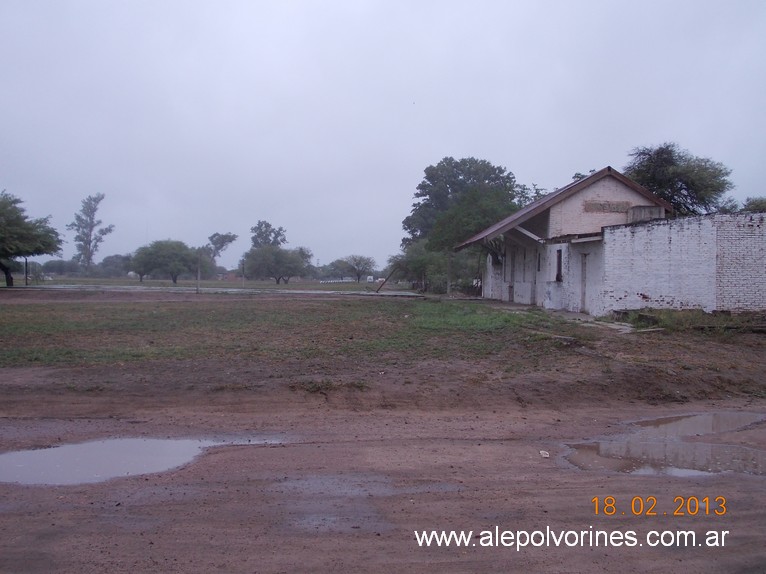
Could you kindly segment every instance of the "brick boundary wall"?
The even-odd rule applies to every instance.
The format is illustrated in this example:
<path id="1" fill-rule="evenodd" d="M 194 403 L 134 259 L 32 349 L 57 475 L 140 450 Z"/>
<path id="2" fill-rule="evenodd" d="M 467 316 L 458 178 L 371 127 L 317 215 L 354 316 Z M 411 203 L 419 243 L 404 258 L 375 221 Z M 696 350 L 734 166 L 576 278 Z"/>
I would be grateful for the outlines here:
<path id="1" fill-rule="evenodd" d="M 757 311 L 766 309 L 766 213 L 754 213 L 752 214 L 716 215 L 713 220 L 716 231 L 717 249 L 716 272 L 716 308 L 720 310 L 741 311 Z"/>
<path id="2" fill-rule="evenodd" d="M 595 315 L 603 315 L 612 310 L 643 308 L 647 307 L 676 309 L 699 308 L 709 312 L 714 310 L 747 311 L 766 309 L 766 238 L 764 221 L 766 214 L 709 215 L 668 220 L 656 220 L 638 224 L 604 227 L 604 274 L 599 307 L 592 310 Z"/>

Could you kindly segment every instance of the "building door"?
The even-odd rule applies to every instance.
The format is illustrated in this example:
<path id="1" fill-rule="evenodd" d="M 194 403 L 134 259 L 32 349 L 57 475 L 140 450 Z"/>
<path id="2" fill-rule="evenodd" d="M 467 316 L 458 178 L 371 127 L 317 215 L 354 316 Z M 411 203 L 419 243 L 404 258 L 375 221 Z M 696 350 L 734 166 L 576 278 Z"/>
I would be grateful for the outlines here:
<path id="1" fill-rule="evenodd" d="M 506 280 L 508 287 L 508 301 L 513 303 L 514 299 L 514 284 L 515 276 L 516 254 L 516 249 L 517 248 L 513 247 L 510 253 L 510 259 L 509 266 L 507 270 Z"/>
<path id="2" fill-rule="evenodd" d="M 587 278 L 587 254 L 581 254 L 581 291 L 580 312 L 584 313 L 588 313 L 586 294 Z"/>
<path id="3" fill-rule="evenodd" d="M 531 296 L 530 301 L 531 305 L 537 305 L 536 291 L 537 277 L 540 271 L 541 267 L 541 256 L 540 252 L 536 250 L 536 261 L 533 261 L 534 266 L 533 268 L 531 290 Z"/>

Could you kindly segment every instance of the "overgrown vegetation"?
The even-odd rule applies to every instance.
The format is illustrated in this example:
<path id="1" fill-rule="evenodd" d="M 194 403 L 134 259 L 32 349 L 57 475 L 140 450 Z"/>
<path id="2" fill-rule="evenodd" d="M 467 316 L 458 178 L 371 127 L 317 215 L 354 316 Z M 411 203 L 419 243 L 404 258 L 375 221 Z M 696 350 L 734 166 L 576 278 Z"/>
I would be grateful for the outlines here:
<path id="1" fill-rule="evenodd" d="M 691 310 L 670 310 L 644 309 L 625 313 L 624 320 L 639 328 L 659 328 L 674 332 L 692 331 L 722 334 L 729 332 L 744 331 L 766 332 L 766 316 L 761 313 L 743 313 L 739 314 L 723 313 L 707 313 L 699 309 Z"/>

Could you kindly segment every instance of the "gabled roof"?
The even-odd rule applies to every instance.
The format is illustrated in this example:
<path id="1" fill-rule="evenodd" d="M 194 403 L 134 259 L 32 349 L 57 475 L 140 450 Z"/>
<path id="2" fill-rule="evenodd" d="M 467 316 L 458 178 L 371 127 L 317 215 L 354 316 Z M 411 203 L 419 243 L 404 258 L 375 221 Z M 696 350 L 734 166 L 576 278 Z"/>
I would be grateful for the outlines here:
<path id="1" fill-rule="evenodd" d="M 671 213 L 673 210 L 672 206 L 666 201 L 653 194 L 648 190 L 611 167 L 608 166 L 589 176 L 573 182 L 548 194 L 524 207 L 502 220 L 477 234 L 455 247 L 455 252 L 471 245 L 504 233 L 543 212 L 554 205 L 575 194 L 596 182 L 606 177 L 613 177 L 631 189 L 644 196 L 653 203 L 664 208 Z"/>

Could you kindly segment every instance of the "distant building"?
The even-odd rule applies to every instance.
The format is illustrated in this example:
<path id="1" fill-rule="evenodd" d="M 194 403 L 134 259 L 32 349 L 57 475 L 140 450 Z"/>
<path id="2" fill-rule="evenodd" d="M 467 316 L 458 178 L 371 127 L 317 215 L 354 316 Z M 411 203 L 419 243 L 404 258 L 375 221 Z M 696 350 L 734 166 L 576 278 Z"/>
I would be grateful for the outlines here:
<path id="1" fill-rule="evenodd" d="M 655 308 L 748 311 L 766 309 L 766 237 L 765 214 L 719 214 L 666 220 L 673 210 L 669 204 L 612 168 L 608 167 L 546 195 L 472 237 L 456 248 L 482 243 L 489 252 L 482 280 L 483 297 L 603 316 L 611 311 L 651 307 Z"/>

